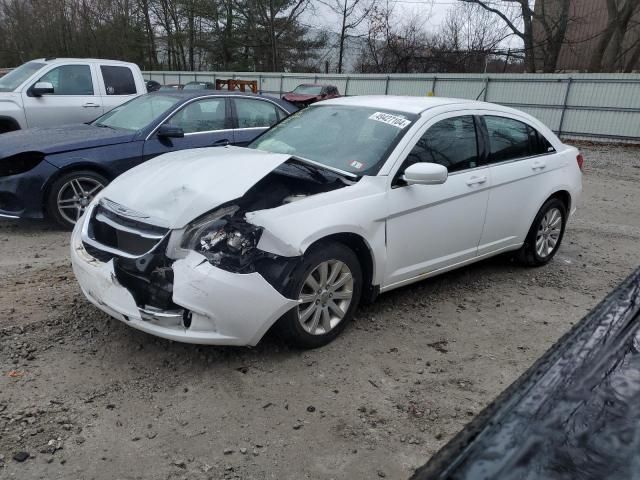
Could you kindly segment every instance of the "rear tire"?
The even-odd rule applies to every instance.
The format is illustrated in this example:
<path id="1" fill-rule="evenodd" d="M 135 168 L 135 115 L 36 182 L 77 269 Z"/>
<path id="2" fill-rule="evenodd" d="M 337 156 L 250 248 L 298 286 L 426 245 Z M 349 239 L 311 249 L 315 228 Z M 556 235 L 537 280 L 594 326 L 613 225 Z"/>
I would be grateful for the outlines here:
<path id="1" fill-rule="evenodd" d="M 104 188 L 109 182 L 105 177 L 95 172 L 88 170 L 75 171 L 64 174 L 53 182 L 48 191 L 46 202 L 46 210 L 49 216 L 53 221 L 64 229 L 71 230 L 86 208 L 98 192 Z"/>
<path id="2" fill-rule="evenodd" d="M 352 317 L 359 303 L 362 290 L 363 274 L 357 257 L 351 249 L 340 243 L 320 243 L 305 254 L 302 262 L 292 272 L 291 279 L 284 291 L 284 295 L 289 298 L 299 299 L 300 304 L 285 314 L 279 321 L 278 326 L 281 334 L 291 345 L 301 348 L 315 348 L 328 344 L 340 334 Z"/>
<path id="3" fill-rule="evenodd" d="M 561 244 L 564 234 L 567 217 L 567 208 L 563 202 L 557 198 L 551 198 L 541 207 L 532 224 L 523 245 L 517 254 L 517 258 L 524 264 L 533 267 L 545 265 L 555 256 Z"/>

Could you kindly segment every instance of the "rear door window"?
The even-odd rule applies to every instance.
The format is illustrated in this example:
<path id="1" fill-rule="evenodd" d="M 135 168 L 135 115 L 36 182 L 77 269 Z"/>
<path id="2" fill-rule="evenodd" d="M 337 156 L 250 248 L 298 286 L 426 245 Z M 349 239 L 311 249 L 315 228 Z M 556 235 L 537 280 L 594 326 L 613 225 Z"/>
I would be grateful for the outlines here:
<path id="1" fill-rule="evenodd" d="M 550 143 L 532 127 L 522 122 L 508 118 L 496 116 L 485 116 L 484 119 L 489 139 L 490 154 L 489 155 L 489 163 L 494 163 L 547 153 L 554 151 Z"/>
<path id="2" fill-rule="evenodd" d="M 233 98 L 235 104 L 238 126 L 239 129 L 248 128 L 269 128 L 280 120 L 285 115 L 281 115 L 278 108 L 273 104 L 269 102 L 261 100 L 248 98 Z"/>
<path id="3" fill-rule="evenodd" d="M 63 65 L 53 69 L 40 78 L 39 82 L 47 82 L 52 84 L 55 92 L 51 95 L 74 96 L 94 96 L 94 88 L 90 65 L 83 65 L 73 64 L 71 65 Z"/>
<path id="4" fill-rule="evenodd" d="M 104 81 L 105 89 L 107 95 L 132 95 L 137 93 L 135 81 L 133 74 L 130 68 L 122 66 L 110 66 L 102 65 L 100 68 Z"/>

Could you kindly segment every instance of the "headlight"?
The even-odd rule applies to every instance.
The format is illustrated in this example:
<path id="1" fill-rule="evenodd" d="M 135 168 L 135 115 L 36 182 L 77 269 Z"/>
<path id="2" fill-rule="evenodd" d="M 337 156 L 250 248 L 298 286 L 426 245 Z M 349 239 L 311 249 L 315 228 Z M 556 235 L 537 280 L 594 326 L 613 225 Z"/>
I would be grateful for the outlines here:
<path id="1" fill-rule="evenodd" d="M 236 213 L 239 207 L 232 205 L 212 212 L 198 219 L 188 226 L 183 237 L 181 244 L 182 248 L 199 251 L 201 251 L 201 241 L 206 237 L 210 237 L 225 226 L 228 220 L 224 217 L 229 217 Z M 212 238 L 204 240 L 210 242 Z"/>
<path id="2" fill-rule="evenodd" d="M 243 271 L 251 264 L 252 256 L 262 233 L 262 229 L 246 222 L 241 218 L 234 217 L 240 208 L 236 206 L 229 206 L 215 211 L 203 217 L 187 227 L 180 246 L 185 249 L 193 250 L 205 256 L 212 264 L 231 271 Z"/>
<path id="3" fill-rule="evenodd" d="M 44 160 L 44 154 L 37 152 L 26 152 L 24 153 L 20 153 L 4 159 L 0 160 L 0 177 L 7 177 L 20 174 L 25 173 L 36 167 L 38 165 Z"/>

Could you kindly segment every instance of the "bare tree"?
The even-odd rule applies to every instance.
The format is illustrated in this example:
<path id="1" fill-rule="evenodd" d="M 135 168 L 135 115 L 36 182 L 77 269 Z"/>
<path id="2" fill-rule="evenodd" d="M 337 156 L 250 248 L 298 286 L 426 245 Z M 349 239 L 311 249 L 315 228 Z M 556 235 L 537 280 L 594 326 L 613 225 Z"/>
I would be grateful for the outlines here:
<path id="1" fill-rule="evenodd" d="M 340 22 L 338 56 L 337 73 L 343 73 L 343 62 L 345 50 L 345 44 L 347 40 L 351 35 L 351 32 L 355 30 L 367 19 L 375 5 L 377 0 L 319 0 L 320 3 L 326 6 L 339 16 Z"/>
<path id="2" fill-rule="evenodd" d="M 483 9 L 496 15 L 504 22 L 513 34 L 521 39 L 524 45 L 525 64 L 527 71 L 536 72 L 534 50 L 533 17 L 534 14 L 532 0 L 458 0 L 461 2 L 479 5 Z"/>
<path id="3" fill-rule="evenodd" d="M 470 3 L 462 3 L 449 10 L 443 23 L 430 48 L 432 56 L 443 71 L 472 72 L 484 71 L 492 58 L 500 48 L 500 44 L 512 34 L 508 27 L 496 16 L 478 5 Z"/>
<path id="4" fill-rule="evenodd" d="M 359 70 L 363 72 L 390 73 L 406 73 L 426 70 L 425 62 L 429 41 L 427 33 L 423 28 L 425 18 L 415 15 L 411 17 L 398 18 L 394 15 L 393 8 L 387 1 L 386 5 L 379 3 L 373 6 L 367 20 L 367 31 L 365 45 L 360 54 L 359 63 Z"/>
<path id="5" fill-rule="evenodd" d="M 514 35 L 521 39 L 524 45 L 524 54 L 527 71 L 536 72 L 536 49 L 540 52 L 539 56 L 542 60 L 542 68 L 546 73 L 555 71 L 560 51 L 565 40 L 567 28 L 570 19 L 569 14 L 570 0 L 553 0 L 551 8 L 547 4 L 547 0 L 536 0 L 541 5 L 534 10 L 534 0 L 458 0 L 462 2 L 475 4 L 496 15 L 503 21 Z M 537 41 L 534 33 L 534 21 L 541 25 L 542 38 Z"/>

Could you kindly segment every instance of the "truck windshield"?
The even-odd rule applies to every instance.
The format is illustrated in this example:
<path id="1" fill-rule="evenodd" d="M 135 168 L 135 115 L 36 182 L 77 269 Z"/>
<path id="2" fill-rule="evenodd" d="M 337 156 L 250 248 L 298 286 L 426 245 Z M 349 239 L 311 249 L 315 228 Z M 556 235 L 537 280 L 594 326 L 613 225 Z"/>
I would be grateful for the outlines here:
<path id="1" fill-rule="evenodd" d="M 12 92 L 32 75 L 47 64 L 36 62 L 28 62 L 11 71 L 0 79 L 0 92 Z"/>
<path id="2" fill-rule="evenodd" d="M 299 85 L 294 89 L 292 93 L 296 94 L 309 95 L 320 95 L 322 92 L 322 86 L 310 85 Z"/>
<path id="3" fill-rule="evenodd" d="M 95 120 L 92 124 L 99 127 L 105 127 L 132 130 L 137 131 L 147 126 L 153 121 L 173 107 L 180 99 L 176 97 L 167 95 L 153 94 L 140 96 L 114 109 Z"/>

